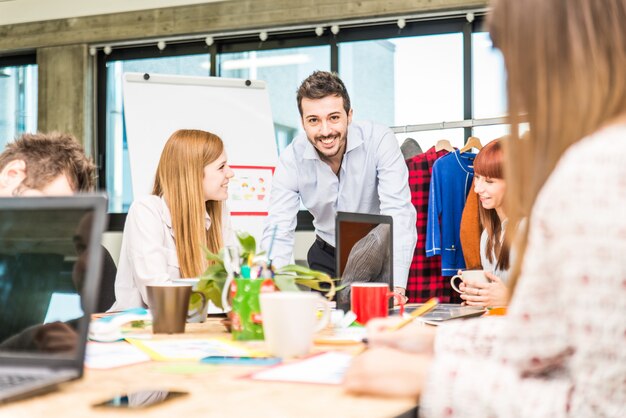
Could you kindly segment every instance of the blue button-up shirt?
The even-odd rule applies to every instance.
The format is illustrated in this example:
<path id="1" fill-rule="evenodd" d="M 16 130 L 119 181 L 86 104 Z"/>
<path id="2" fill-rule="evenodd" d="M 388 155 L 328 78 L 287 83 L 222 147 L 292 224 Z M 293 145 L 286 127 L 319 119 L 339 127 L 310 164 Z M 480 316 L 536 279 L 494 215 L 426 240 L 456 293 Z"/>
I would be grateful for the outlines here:
<path id="1" fill-rule="evenodd" d="M 335 245 L 335 220 L 337 211 L 388 215 L 393 217 L 394 275 L 394 286 L 406 287 L 408 273 L 417 238 L 416 227 L 416 212 L 412 204 L 408 182 L 408 170 L 393 132 L 387 127 L 364 121 L 351 123 L 348 128 L 346 149 L 338 176 L 333 172 L 329 165 L 321 160 L 316 150 L 304 133 L 298 136 L 282 152 L 274 175 L 271 193 L 269 214 L 263 236 L 262 245 L 264 250 L 268 252 L 273 235 L 276 230 L 271 256 L 276 267 L 280 267 L 291 262 L 294 240 L 297 214 L 301 202 L 313 214 L 316 234 L 331 245 Z"/>

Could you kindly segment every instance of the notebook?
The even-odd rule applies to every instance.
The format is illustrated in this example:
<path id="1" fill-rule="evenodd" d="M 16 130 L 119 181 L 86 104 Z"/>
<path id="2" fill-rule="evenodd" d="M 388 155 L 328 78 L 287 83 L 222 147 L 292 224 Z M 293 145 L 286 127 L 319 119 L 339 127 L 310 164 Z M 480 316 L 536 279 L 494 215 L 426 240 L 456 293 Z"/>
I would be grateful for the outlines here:
<path id="1" fill-rule="evenodd" d="M 97 302 L 102 258 L 100 241 L 105 227 L 106 209 L 106 198 L 97 194 L 68 197 L 56 197 L 0 198 L 0 403 L 54 389 L 58 383 L 82 377 L 89 321 Z"/>

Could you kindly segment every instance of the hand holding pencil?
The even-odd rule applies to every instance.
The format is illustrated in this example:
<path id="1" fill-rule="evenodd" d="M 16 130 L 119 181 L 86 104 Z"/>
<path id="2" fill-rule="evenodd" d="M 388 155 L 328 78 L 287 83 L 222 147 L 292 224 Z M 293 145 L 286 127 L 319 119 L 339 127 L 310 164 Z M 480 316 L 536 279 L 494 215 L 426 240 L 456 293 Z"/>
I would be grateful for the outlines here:
<path id="1" fill-rule="evenodd" d="M 436 327 L 425 326 L 419 321 L 413 320 L 435 308 L 437 304 L 437 300 L 433 298 L 411 313 L 409 318 L 392 317 L 381 319 L 374 319 L 369 322 L 367 326 L 367 333 L 368 347 L 372 348 L 379 347 L 388 347 L 414 353 L 431 353 L 433 349 Z"/>
<path id="2" fill-rule="evenodd" d="M 349 392 L 359 394 L 372 394 L 396 396 L 415 396 L 421 393 L 433 356 L 433 347 L 436 327 L 424 326 L 414 319 L 430 311 L 437 305 L 438 301 L 434 299 L 429 301 L 416 310 L 407 318 L 399 318 L 373 319 L 367 324 L 368 334 L 368 349 L 355 357 L 345 376 L 344 387 Z"/>

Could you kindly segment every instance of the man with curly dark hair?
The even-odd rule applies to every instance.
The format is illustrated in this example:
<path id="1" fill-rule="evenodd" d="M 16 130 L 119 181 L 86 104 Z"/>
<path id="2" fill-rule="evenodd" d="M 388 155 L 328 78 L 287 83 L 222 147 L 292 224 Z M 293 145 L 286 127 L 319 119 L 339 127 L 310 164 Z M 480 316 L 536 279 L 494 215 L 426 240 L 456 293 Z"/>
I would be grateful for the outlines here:
<path id="1" fill-rule="evenodd" d="M 93 191 L 95 182 L 95 167 L 92 161 L 86 157 L 82 145 L 71 135 L 60 133 L 38 133 L 34 134 L 26 133 L 7 145 L 5 150 L 0 155 L 0 196 L 72 195 L 77 192 Z"/>

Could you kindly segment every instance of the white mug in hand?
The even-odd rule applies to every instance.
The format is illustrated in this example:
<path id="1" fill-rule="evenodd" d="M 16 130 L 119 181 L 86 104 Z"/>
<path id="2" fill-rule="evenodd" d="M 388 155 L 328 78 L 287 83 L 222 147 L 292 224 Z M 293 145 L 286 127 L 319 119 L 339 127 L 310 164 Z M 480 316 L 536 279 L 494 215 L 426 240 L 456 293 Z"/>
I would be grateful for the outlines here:
<path id="1" fill-rule="evenodd" d="M 474 282 L 485 283 L 489 283 L 490 281 L 485 275 L 484 270 L 466 270 L 462 271 L 461 275 L 456 275 L 451 278 L 450 282 L 452 287 L 456 292 L 461 293 L 465 293 L 456 286 L 455 281 L 456 279 L 460 279 L 463 281 L 469 280 Z"/>
<path id="2" fill-rule="evenodd" d="M 310 292 L 281 292 L 263 293 L 259 294 L 265 340 L 268 351 L 275 356 L 286 358 L 308 354 L 311 348 L 314 334 L 322 329 L 328 324 L 330 317 L 330 305 L 323 297 L 316 293 Z M 317 320 L 317 311 L 320 306 L 324 307 L 323 317 Z"/>

